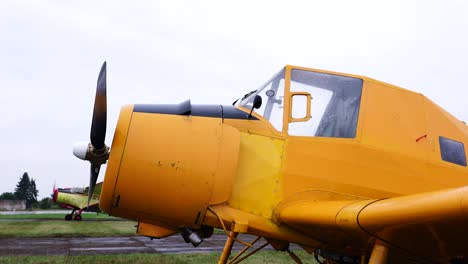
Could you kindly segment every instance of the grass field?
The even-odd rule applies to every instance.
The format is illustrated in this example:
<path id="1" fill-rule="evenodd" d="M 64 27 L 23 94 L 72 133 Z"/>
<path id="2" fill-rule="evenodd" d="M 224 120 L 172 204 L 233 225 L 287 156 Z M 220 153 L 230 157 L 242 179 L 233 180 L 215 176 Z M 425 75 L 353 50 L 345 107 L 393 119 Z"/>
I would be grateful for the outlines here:
<path id="1" fill-rule="evenodd" d="M 64 263 L 71 264 L 86 264 L 90 263 L 101 264 L 126 264 L 130 263 L 135 264 L 148 264 L 152 263 L 165 264 L 177 264 L 192 263 L 197 264 L 212 263 L 216 263 L 219 257 L 219 253 L 209 253 L 205 254 L 141 254 L 119 255 L 80 256 L 39 256 L 17 257 L 0 257 L 0 263 L 11 264 L 15 263 L 36 264 L 42 263 L 46 264 L 60 264 Z M 242 263 L 256 264 L 265 263 L 295 263 L 288 255 L 287 253 L 281 252 L 268 251 L 264 252 L 260 252 L 250 257 Z M 313 260 L 313 256 L 301 251 L 295 252 L 301 259 L 305 263 L 313 264 L 318 263 Z"/>
<path id="2" fill-rule="evenodd" d="M 135 226 L 137 223 L 105 214 L 87 213 L 82 213 L 83 221 L 67 221 L 63 220 L 65 214 L 35 214 L 13 215 L 0 215 L 0 237 L 49 237 L 86 236 L 90 237 L 105 236 L 120 236 L 135 235 L 136 230 Z M 215 229 L 215 234 L 224 234 L 224 230 Z M 101 221 L 88 221 L 86 220 L 103 220 Z"/>
<path id="3" fill-rule="evenodd" d="M 0 221 L 0 237 L 42 237 L 87 236 L 91 237 L 96 236 L 124 236 L 135 235 L 136 227 L 135 229 L 136 222 L 130 221 L 74 221 L 54 220 L 34 220 L 30 221 L 8 220 L 4 220 Z"/>
<path id="4" fill-rule="evenodd" d="M 92 213 L 84 215 L 84 221 L 63 221 L 64 214 L 42 214 L 20 215 L 0 215 L 0 237 L 68 237 L 85 236 L 89 237 L 116 236 L 128 236 L 135 235 L 136 227 L 135 229 L 136 222 L 123 220 L 103 214 L 97 215 Z M 140 254 L 118 255 L 76 256 L 14 256 L 0 257 L 0 263 L 26 263 L 37 264 L 35 263 L 54 264 L 64 263 L 71 264 L 91 263 L 106 264 L 126 264 L 130 263 L 135 264 L 158 263 L 163 264 L 196 263 L 216 263 L 219 257 L 219 253 L 198 254 Z M 286 253 L 282 252 L 266 251 L 254 255 L 242 263 L 258 264 L 263 263 L 295 263 Z M 312 256 L 302 251 L 295 253 L 302 259 L 304 263 L 316 263 Z M 221 233 L 221 230 L 215 230 Z"/>
<path id="5" fill-rule="evenodd" d="M 72 211 L 65 211 L 61 214 L 24 214 L 4 215 L 0 215 L 0 219 L 64 219 L 65 215 L 71 212 Z M 106 214 L 100 213 L 102 214 L 90 213 L 82 213 L 83 220 L 84 219 L 120 219 Z"/>

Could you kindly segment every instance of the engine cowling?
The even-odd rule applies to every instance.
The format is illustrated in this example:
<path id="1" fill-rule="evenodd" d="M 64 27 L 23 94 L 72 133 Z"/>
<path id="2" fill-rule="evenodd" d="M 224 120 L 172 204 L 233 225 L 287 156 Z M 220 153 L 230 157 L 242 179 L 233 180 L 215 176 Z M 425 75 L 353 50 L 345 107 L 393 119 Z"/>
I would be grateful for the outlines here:
<path id="1" fill-rule="evenodd" d="M 134 112 L 131 105 L 122 108 L 115 133 L 101 196 L 101 208 L 112 215 L 170 227 L 190 226 L 197 227 L 202 221 L 208 205 L 224 202 L 229 198 L 233 179 L 236 172 L 240 140 L 239 130 L 222 123 L 222 118 L 185 115 Z"/>

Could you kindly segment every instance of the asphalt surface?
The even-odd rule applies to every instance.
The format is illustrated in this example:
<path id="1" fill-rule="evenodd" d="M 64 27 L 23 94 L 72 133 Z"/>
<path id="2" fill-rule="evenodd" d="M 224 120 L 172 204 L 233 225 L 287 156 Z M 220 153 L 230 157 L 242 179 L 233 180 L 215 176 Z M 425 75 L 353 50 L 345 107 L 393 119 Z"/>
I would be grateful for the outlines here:
<path id="1" fill-rule="evenodd" d="M 197 247 L 185 242 L 180 235 L 176 235 L 162 239 L 151 239 L 147 237 L 138 236 L 124 237 L 87 237 L 57 238 L 0 238 L 0 256 L 9 256 L 13 255 L 18 256 L 41 255 L 63 255 L 67 256 L 84 255 L 111 254 L 150 253 L 192 253 L 215 252 L 221 252 L 227 236 L 215 234 Z M 249 243 L 256 237 L 242 234 L 237 238 Z M 242 249 L 244 246 L 238 243 L 234 244 L 233 252 Z M 258 247 L 266 242 L 262 239 L 254 245 Z M 267 246 L 264 250 L 272 250 L 271 246 Z M 295 246 L 290 249 L 298 249 L 299 247 Z"/>
<path id="2" fill-rule="evenodd" d="M 66 209 L 63 209 L 59 210 L 32 210 L 14 211 L 0 211 L 0 215 L 20 215 L 41 214 L 64 214 L 64 215 L 69 213 L 73 210 Z"/>
<path id="3" fill-rule="evenodd" d="M 186 243 L 179 234 L 163 239 L 151 239 L 147 237 L 140 236 L 118 237 L 51 237 L 29 238 L 0 238 L 0 256 L 20 256 L 43 255 L 62 255 L 66 256 L 87 255 L 110 254 L 152 253 L 190 253 L 221 252 L 224 246 L 227 237 L 223 234 L 215 234 L 211 237 L 207 239 L 197 247 L 193 247 L 190 243 Z M 249 243 L 255 239 L 256 236 L 241 234 L 237 238 Z M 233 252 L 240 250 L 245 246 L 236 242 L 234 243 Z M 37 211 L 37 213 L 63 213 L 68 211 L 61 210 L 53 211 Z M 29 221 L 36 221 L 39 219 L 31 219 L 0 219 L 0 220 Z M 107 221 L 116 219 L 84 219 L 87 221 Z M 255 244 L 254 248 L 263 245 L 266 241 L 262 239 Z M 0 212 L 0 214 L 20 214 L 23 212 L 18 211 L 11 213 Z M 301 249 L 296 245 L 291 245 L 291 250 Z M 273 250 L 273 248 L 269 245 L 262 250 Z M 55 220 L 53 219 L 43 219 L 46 220 Z"/>

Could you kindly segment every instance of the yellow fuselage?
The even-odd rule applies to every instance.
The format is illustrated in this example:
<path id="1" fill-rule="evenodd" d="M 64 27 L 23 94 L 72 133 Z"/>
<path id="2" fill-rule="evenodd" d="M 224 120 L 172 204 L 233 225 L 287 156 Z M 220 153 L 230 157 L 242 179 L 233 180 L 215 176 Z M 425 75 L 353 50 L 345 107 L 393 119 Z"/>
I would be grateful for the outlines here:
<path id="1" fill-rule="evenodd" d="M 275 214 L 283 205 L 303 200 L 335 201 L 380 199 L 468 185 L 468 168 L 441 159 L 439 137 L 449 138 L 468 145 L 468 129 L 466 125 L 449 114 L 422 95 L 365 77 L 333 73 L 363 79 L 362 95 L 355 138 L 341 138 L 290 136 L 288 132 L 290 102 L 289 97 L 288 72 L 292 69 L 311 70 L 287 65 L 286 70 L 285 100 L 283 130 L 279 132 L 259 114 L 254 113 L 252 118 L 247 117 L 250 110 L 239 106 L 235 116 L 186 113 L 168 112 L 136 105 L 129 105 L 122 108 L 114 137 L 100 200 L 100 207 L 109 214 L 136 220 L 155 227 L 151 236 L 165 236 L 174 233 L 182 226 L 197 228 L 203 225 L 221 227 L 218 217 L 211 210 L 217 211 L 229 229 L 231 220 L 243 223 L 246 227 L 247 232 L 279 240 L 293 242 L 312 247 L 327 245 L 332 248 L 345 246 L 342 232 L 317 228 L 297 228 L 283 225 L 277 221 Z"/>

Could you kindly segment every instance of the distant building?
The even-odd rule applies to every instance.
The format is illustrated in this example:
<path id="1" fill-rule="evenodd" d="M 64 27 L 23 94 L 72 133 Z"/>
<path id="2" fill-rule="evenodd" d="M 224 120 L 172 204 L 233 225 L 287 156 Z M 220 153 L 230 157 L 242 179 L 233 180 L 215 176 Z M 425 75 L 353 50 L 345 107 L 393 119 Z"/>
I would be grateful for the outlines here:
<path id="1" fill-rule="evenodd" d="M 25 210 L 26 208 L 26 200 L 0 200 L 0 210 L 7 211 Z"/>

